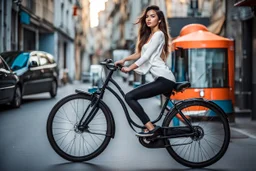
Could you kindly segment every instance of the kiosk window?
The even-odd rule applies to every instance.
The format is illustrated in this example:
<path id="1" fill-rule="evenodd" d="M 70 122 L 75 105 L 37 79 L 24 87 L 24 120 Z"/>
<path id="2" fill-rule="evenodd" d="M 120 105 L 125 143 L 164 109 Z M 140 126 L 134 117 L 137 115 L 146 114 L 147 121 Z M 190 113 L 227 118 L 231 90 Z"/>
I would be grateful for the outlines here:
<path id="1" fill-rule="evenodd" d="M 228 87 L 228 66 L 227 49 L 185 49 L 186 52 L 184 56 L 176 55 L 175 66 L 175 74 L 177 81 L 183 81 L 187 80 L 191 82 L 191 87 L 196 88 L 209 88 Z"/>

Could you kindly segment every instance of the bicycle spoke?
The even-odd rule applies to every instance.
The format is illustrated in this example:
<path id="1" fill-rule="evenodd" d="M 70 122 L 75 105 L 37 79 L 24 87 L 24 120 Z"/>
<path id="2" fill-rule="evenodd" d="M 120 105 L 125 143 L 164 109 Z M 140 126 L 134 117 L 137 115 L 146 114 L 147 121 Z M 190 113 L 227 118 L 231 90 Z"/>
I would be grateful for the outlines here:
<path id="1" fill-rule="evenodd" d="M 57 145 L 57 147 L 53 146 L 53 148 L 56 148 L 59 154 L 68 160 L 72 158 L 71 162 L 72 161 L 83 161 L 89 158 L 100 154 L 100 151 L 104 150 L 110 140 L 110 132 L 109 128 L 110 120 L 109 114 L 105 111 L 107 110 L 100 105 L 95 108 L 95 115 L 90 122 L 87 129 L 83 130 L 79 124 L 83 122 L 88 116 L 88 114 L 92 109 L 92 107 L 88 106 L 91 102 L 91 97 L 79 94 L 69 96 L 61 105 L 61 103 L 57 104 L 58 108 L 51 113 L 52 117 L 47 118 L 49 123 L 49 118 L 52 125 L 47 124 L 48 138 L 52 136 L 52 142 Z M 81 120 L 83 116 L 83 121 Z"/>
<path id="2" fill-rule="evenodd" d="M 56 118 L 59 118 L 69 122 L 69 123 L 74 124 L 72 122 L 66 119 L 59 116 L 56 116 Z"/>
<path id="3" fill-rule="evenodd" d="M 218 113 L 216 113 L 217 109 L 211 105 L 206 102 L 202 102 L 194 103 L 192 102 L 187 105 L 183 105 L 180 109 L 184 115 L 188 120 L 192 126 L 195 132 L 195 134 L 189 137 L 168 138 L 170 146 L 167 149 L 169 153 L 175 156 L 178 156 L 177 160 L 182 162 L 184 164 L 188 164 L 188 166 L 194 166 L 191 164 L 205 165 L 206 162 L 211 160 L 217 156 L 223 148 L 225 142 L 226 132 L 229 130 L 225 130 L 225 120 L 223 116 Z M 169 115 L 169 120 L 166 120 L 165 125 L 170 127 L 179 129 L 179 127 L 187 127 L 188 123 L 179 115 L 183 114 L 177 113 L 173 115 Z M 191 141 L 191 143 L 188 142 Z"/>
<path id="4" fill-rule="evenodd" d="M 74 103 L 73 105 L 71 101 L 71 103 L 70 103 L 73 109 L 75 114 L 76 114 L 76 122 L 77 124 L 77 119 L 79 119 L 78 114 L 78 103 L 77 101 L 77 106 L 75 107 L 75 100 L 73 103 Z"/>
<path id="5" fill-rule="evenodd" d="M 73 123 L 67 122 L 59 122 L 55 121 L 52 123 L 60 123 L 67 124 L 71 124 Z"/>
<path id="6" fill-rule="evenodd" d="M 61 143 L 60 142 L 60 146 L 62 146 L 62 144 L 67 136 L 70 132 L 70 131 L 64 136 L 62 137 L 64 137 Z M 63 138 L 61 137 L 60 139 L 56 140 L 56 142 L 57 142 Z"/>
<path id="7" fill-rule="evenodd" d="M 206 142 L 213 152 L 214 154 L 215 152 L 214 148 L 212 148 L 212 147 L 207 140 L 204 139 L 205 143 Z"/>

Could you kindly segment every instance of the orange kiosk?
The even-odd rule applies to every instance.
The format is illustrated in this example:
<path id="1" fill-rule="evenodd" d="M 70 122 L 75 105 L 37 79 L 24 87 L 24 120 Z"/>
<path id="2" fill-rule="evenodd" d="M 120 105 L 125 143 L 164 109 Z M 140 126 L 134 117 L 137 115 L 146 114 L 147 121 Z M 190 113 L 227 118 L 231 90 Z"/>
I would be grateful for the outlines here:
<path id="1" fill-rule="evenodd" d="M 191 24 L 182 28 L 179 37 L 172 42 L 172 49 L 175 49 L 172 58 L 172 70 L 175 75 L 177 82 L 182 81 L 189 81 L 191 84 L 191 88 L 187 89 L 184 93 L 178 93 L 172 96 L 171 99 L 176 100 L 181 100 L 189 98 L 203 98 L 211 100 L 217 104 L 228 114 L 233 114 L 234 98 L 234 42 L 231 40 L 214 34 L 208 31 L 206 27 L 200 24 Z"/>

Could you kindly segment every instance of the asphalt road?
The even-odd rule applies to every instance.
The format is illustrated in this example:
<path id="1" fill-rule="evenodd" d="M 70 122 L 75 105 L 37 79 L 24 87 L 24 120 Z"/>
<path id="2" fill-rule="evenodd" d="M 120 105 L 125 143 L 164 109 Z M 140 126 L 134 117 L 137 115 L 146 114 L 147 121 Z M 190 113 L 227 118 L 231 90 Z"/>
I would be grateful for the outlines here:
<path id="1" fill-rule="evenodd" d="M 76 163 L 69 162 L 63 159 L 54 152 L 49 143 L 46 134 L 46 121 L 51 108 L 62 98 L 74 92 L 76 88 L 87 90 L 89 84 L 76 84 L 78 83 L 59 88 L 57 97 L 51 100 L 48 93 L 30 96 L 26 96 L 20 109 L 11 109 L 5 106 L 0 106 L 0 170 L 3 171 L 66 171 L 70 170 L 74 171 L 107 170 L 140 170 L 151 171 L 156 170 L 160 171 L 175 170 L 204 170 L 233 171 L 235 170 L 248 171 L 256 169 L 256 140 L 236 131 L 232 131 L 231 143 L 227 152 L 221 160 L 209 167 L 202 169 L 192 169 L 182 166 L 173 159 L 165 149 L 148 149 L 142 146 L 128 125 L 121 107 L 118 102 L 108 91 L 104 100 L 110 107 L 114 116 L 116 124 L 116 131 L 115 138 L 110 141 L 109 145 L 101 155 L 94 159 L 88 162 Z M 155 118 L 160 110 L 159 105 L 159 100 L 155 98 L 140 101 L 145 108 L 151 118 Z M 125 92 L 132 88 L 124 84 L 120 80 L 119 84 L 123 87 Z M 129 110 L 134 119 L 138 121 L 130 109 Z"/>

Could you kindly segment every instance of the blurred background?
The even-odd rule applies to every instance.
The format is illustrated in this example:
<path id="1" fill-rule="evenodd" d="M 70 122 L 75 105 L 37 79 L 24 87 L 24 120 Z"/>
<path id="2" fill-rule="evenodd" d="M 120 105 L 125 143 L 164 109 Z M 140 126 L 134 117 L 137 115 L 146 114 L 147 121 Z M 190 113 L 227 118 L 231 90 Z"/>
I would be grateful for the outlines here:
<path id="1" fill-rule="evenodd" d="M 186 25 L 196 23 L 203 25 L 212 33 L 222 37 L 228 38 L 234 42 L 234 46 L 232 46 L 234 53 L 234 62 L 233 66 L 234 72 L 232 79 L 234 82 L 233 90 L 235 98 L 234 105 L 236 112 L 249 113 L 256 113 L 251 101 L 256 99 L 256 70 L 254 66 L 256 53 L 256 33 L 252 31 L 256 29 L 256 19 L 254 15 L 256 2 L 253 0 L 0 0 L 0 52 L 13 51 L 28 51 L 30 50 L 46 52 L 52 55 L 58 67 L 58 85 L 65 85 L 65 83 L 77 80 L 85 82 L 90 81 L 92 76 L 101 77 L 99 71 L 101 66 L 97 66 L 99 62 L 107 58 L 111 58 L 117 60 L 125 57 L 134 52 L 137 38 L 138 26 L 134 24 L 145 8 L 149 5 L 158 5 L 165 14 L 169 23 L 170 30 L 170 34 L 173 40 L 179 37 L 181 29 Z M 145 82 L 147 78 L 142 78 L 134 74 L 128 74 L 133 76 L 122 75 L 123 79 L 131 82 L 136 81 Z M 171 70 L 172 62 L 172 57 L 170 57 L 168 63 Z"/>

